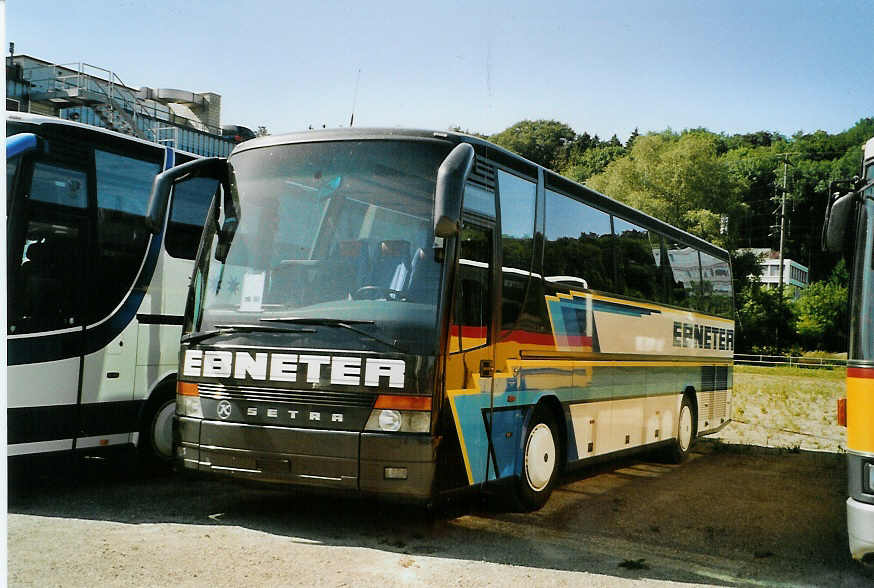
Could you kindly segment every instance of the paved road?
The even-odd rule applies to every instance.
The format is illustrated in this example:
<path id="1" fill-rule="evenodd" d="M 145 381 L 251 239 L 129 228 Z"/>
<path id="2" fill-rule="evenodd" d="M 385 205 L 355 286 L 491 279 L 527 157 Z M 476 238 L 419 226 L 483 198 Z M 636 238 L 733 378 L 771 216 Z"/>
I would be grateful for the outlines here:
<path id="1" fill-rule="evenodd" d="M 533 514 L 506 512 L 493 501 L 474 500 L 448 505 L 435 518 L 420 509 L 340 497 L 329 497 L 174 474 L 150 475 L 117 473 L 114 464 L 89 464 L 74 482 L 55 472 L 15 473 L 9 501 L 9 579 L 11 585 L 176 584 L 230 585 L 243 583 L 356 585 L 417 583 L 470 585 L 524 582 L 537 585 L 617 584 L 658 581 L 715 584 L 862 586 L 872 582 L 847 554 L 844 508 L 846 477 L 843 457 L 836 454 L 768 450 L 700 442 L 688 462 L 679 466 L 637 459 L 584 470 L 566 478 L 543 509 Z"/>

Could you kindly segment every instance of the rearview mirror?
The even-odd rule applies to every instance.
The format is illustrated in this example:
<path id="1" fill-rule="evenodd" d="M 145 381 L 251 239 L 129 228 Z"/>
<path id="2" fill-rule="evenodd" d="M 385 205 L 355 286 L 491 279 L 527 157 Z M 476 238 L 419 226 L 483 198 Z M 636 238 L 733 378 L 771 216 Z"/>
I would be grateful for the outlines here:
<path id="1" fill-rule="evenodd" d="M 445 159 L 439 168 L 437 176 L 434 210 L 434 228 L 435 236 L 443 238 L 451 237 L 459 233 L 462 202 L 464 187 L 473 165 L 475 152 L 472 146 L 467 143 L 461 143 L 454 148 Z"/>
<path id="2" fill-rule="evenodd" d="M 170 192 L 175 184 L 191 179 L 204 177 L 218 180 L 228 194 L 228 175 L 226 162 L 224 158 L 215 157 L 199 159 L 174 167 L 159 174 L 154 179 L 145 221 L 147 229 L 155 235 L 163 229 Z"/>
<path id="3" fill-rule="evenodd" d="M 22 154 L 38 149 L 39 145 L 39 138 L 33 133 L 19 133 L 6 138 L 6 156 L 7 160 Z"/>
<path id="4" fill-rule="evenodd" d="M 836 199 L 831 205 L 827 213 L 824 234 L 823 244 L 826 251 L 837 253 L 843 252 L 847 237 L 848 226 L 853 210 L 855 192 L 851 192 Z"/>

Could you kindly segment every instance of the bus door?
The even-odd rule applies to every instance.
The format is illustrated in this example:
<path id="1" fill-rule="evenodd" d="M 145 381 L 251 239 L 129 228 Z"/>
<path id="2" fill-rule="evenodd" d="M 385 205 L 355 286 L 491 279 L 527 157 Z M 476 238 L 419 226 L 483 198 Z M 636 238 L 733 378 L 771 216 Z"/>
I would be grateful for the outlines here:
<path id="1" fill-rule="evenodd" d="M 84 253 L 88 240 L 88 173 L 81 160 L 35 159 L 32 154 L 26 154 L 18 161 L 7 161 L 7 179 L 15 178 L 8 199 L 10 215 L 7 219 L 8 415 L 9 455 L 66 450 L 73 449 L 77 428 L 82 358 L 84 347 L 84 290 L 86 286 Z"/>
<path id="2" fill-rule="evenodd" d="M 447 381 L 447 388 L 454 406 L 454 414 L 469 484 L 479 484 L 495 477 L 494 456 L 489 438 L 492 416 L 492 397 L 495 354 L 493 320 L 496 285 L 495 271 L 495 225 L 493 220 L 465 214 L 459 240 L 460 247 L 458 269 L 456 276 Z"/>
<path id="3" fill-rule="evenodd" d="M 138 430 L 142 398 L 149 393 L 144 371 L 137 368 L 140 329 L 137 314 L 141 312 L 147 291 L 151 297 L 162 295 L 150 291 L 149 286 L 160 256 L 160 242 L 146 230 L 145 219 L 152 182 L 163 166 L 164 150 L 101 137 L 93 139 L 93 186 L 91 240 L 88 258 L 89 278 L 86 293 L 86 345 L 82 368 L 82 391 L 80 397 L 80 431 L 82 436 L 77 442 L 77 448 L 84 449 L 132 443 L 131 432 Z M 175 336 L 177 347 L 181 329 L 175 326 Z M 178 280 L 184 283 L 186 276 L 179 275 Z"/>

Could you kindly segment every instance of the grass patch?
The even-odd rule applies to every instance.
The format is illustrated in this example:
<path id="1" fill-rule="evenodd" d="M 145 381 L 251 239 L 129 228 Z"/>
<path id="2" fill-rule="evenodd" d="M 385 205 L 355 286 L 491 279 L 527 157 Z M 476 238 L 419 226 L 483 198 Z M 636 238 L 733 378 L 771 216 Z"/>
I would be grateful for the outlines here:
<path id="1" fill-rule="evenodd" d="M 835 367 L 830 369 L 824 368 L 806 368 L 782 366 L 774 367 L 765 367 L 745 365 L 734 365 L 734 372 L 738 374 L 767 375 L 772 376 L 795 377 L 810 379 L 846 380 L 846 367 Z"/>
<path id="2" fill-rule="evenodd" d="M 823 370 L 782 367 L 770 368 L 754 366 L 736 366 L 734 370 L 732 401 L 732 418 L 735 422 L 715 436 L 724 442 L 783 448 L 788 451 L 809 450 L 840 452 L 845 445 L 845 428 L 837 426 L 836 400 L 846 394 L 846 369 Z"/>

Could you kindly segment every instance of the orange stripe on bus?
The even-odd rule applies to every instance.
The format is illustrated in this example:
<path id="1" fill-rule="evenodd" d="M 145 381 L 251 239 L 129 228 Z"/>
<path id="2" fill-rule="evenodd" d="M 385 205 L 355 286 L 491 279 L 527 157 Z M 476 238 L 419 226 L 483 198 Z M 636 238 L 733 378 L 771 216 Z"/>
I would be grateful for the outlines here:
<path id="1" fill-rule="evenodd" d="M 430 396 L 412 396 L 390 395 L 379 395 L 374 406 L 375 409 L 417 410 L 423 411 L 427 411 L 431 410 L 431 402 L 432 400 Z"/>
<path id="2" fill-rule="evenodd" d="M 849 367 L 847 371 L 847 378 L 874 378 L 874 368 L 853 367 Z"/>
<path id="3" fill-rule="evenodd" d="M 197 383 L 177 381 L 177 395 L 190 396 L 199 396 L 198 384 Z"/>

